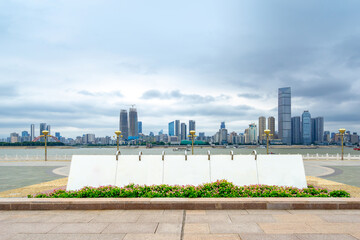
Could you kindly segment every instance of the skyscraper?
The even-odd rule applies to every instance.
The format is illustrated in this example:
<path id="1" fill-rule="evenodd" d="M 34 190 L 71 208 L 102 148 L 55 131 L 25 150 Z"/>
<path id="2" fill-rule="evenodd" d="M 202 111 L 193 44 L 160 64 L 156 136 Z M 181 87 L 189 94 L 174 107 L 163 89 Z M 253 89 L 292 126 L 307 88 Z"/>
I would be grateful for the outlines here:
<path id="1" fill-rule="evenodd" d="M 127 110 L 123 109 L 120 112 L 120 119 L 119 126 L 120 124 L 119 128 L 122 133 L 123 137 L 123 140 L 127 140 L 129 135 L 128 126 L 128 117 Z"/>
<path id="2" fill-rule="evenodd" d="M 46 131 L 47 129 L 49 136 L 51 133 L 51 127 L 52 126 L 48 125 L 46 127 Z"/>
<path id="3" fill-rule="evenodd" d="M 278 126 L 279 138 L 283 140 L 281 141 L 285 144 L 290 145 L 291 143 L 291 90 L 290 86 L 285 88 L 279 88 L 278 91 Z"/>
<path id="4" fill-rule="evenodd" d="M 304 111 L 302 115 L 302 143 L 306 145 L 310 145 L 311 143 L 311 135 L 312 137 L 311 130 L 311 113 L 310 115 L 309 111 Z"/>
<path id="5" fill-rule="evenodd" d="M 129 137 L 136 138 L 138 137 L 138 122 L 137 109 L 133 107 L 129 109 Z"/>
<path id="6" fill-rule="evenodd" d="M 225 126 L 225 122 L 221 122 L 220 129 L 225 129 L 226 127 Z"/>
<path id="7" fill-rule="evenodd" d="M 263 142 L 263 140 L 266 140 L 266 136 L 264 136 L 264 131 L 266 128 L 266 118 L 264 116 L 260 116 L 259 119 L 259 141 L 261 145 Z"/>
<path id="8" fill-rule="evenodd" d="M 311 143 L 314 143 L 316 140 L 316 132 L 315 128 L 316 122 L 315 118 L 311 118 Z"/>
<path id="9" fill-rule="evenodd" d="M 180 120 L 175 120 L 175 133 L 174 131 L 175 136 L 179 137 L 177 138 L 180 139 L 181 132 L 180 127 Z"/>
<path id="10" fill-rule="evenodd" d="M 195 122 L 194 120 L 189 120 L 189 134 L 190 132 L 191 131 L 193 130 L 196 131 Z"/>
<path id="11" fill-rule="evenodd" d="M 273 116 L 269 116 L 271 117 L 268 117 L 268 129 L 270 130 L 270 134 L 272 134 L 272 136 L 270 136 L 270 139 L 274 139 L 275 133 L 275 118 Z"/>
<path id="12" fill-rule="evenodd" d="M 187 127 L 185 123 L 181 123 L 181 140 L 186 140 L 187 138 Z"/>
<path id="13" fill-rule="evenodd" d="M 141 134 L 142 134 L 142 121 L 138 121 L 138 133 Z"/>
<path id="14" fill-rule="evenodd" d="M 33 141 L 35 138 L 35 124 L 31 124 L 30 129 L 30 141 Z"/>
<path id="15" fill-rule="evenodd" d="M 319 143 L 325 142 L 324 141 L 324 137 L 323 139 L 324 133 L 324 118 L 322 117 L 316 117 L 315 120 L 314 134 L 315 138 L 314 137 L 314 142 Z"/>
<path id="16" fill-rule="evenodd" d="M 168 135 L 170 136 L 174 136 L 174 124 L 175 126 L 174 121 L 173 121 L 169 123 L 168 124 Z"/>
<path id="17" fill-rule="evenodd" d="M 40 135 L 44 134 L 42 132 L 45 130 L 47 130 L 47 124 L 45 123 L 40 123 Z"/>
<path id="18" fill-rule="evenodd" d="M 291 118 L 291 122 L 292 138 L 292 144 L 301 144 L 301 125 L 300 116 L 296 116 Z"/>
<path id="19" fill-rule="evenodd" d="M 256 144 L 257 142 L 257 127 L 255 123 L 251 123 L 253 124 L 249 124 L 249 142 L 252 144 Z"/>

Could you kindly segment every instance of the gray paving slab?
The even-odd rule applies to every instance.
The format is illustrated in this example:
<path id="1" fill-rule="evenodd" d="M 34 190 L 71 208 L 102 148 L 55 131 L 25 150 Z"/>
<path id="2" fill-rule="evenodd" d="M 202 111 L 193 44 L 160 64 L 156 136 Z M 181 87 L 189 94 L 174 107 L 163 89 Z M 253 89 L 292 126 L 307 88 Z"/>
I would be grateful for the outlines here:
<path id="1" fill-rule="evenodd" d="M 183 223 L 159 223 L 158 228 L 157 226 L 156 233 L 159 234 L 170 234 L 168 233 L 175 234 L 181 234 L 182 224 Z"/>
<path id="2" fill-rule="evenodd" d="M 124 240 L 179 240 L 180 238 L 181 237 L 177 234 L 126 234 Z"/>
<path id="3" fill-rule="evenodd" d="M 255 223 L 245 223 L 233 224 L 215 223 L 211 223 L 209 224 L 210 228 L 210 233 L 220 234 L 223 233 L 263 233 L 263 230 Z"/>
<path id="4" fill-rule="evenodd" d="M 59 225 L 61 225 L 58 223 L 0 223 L 0 233 L 6 234 L 11 233 L 46 233 L 50 231 Z"/>
<path id="5" fill-rule="evenodd" d="M 151 233 L 151 234 L 155 233 L 158 223 L 112 223 L 102 232 L 105 233 Z"/>
<path id="6" fill-rule="evenodd" d="M 299 239 L 296 235 L 292 234 L 256 234 L 243 233 L 239 234 L 242 240 L 299 240 Z"/>
<path id="7" fill-rule="evenodd" d="M 181 215 L 172 215 L 168 214 L 158 215 L 151 215 L 147 214 L 145 215 L 141 215 L 138 220 L 138 222 L 149 222 L 174 223 L 178 223 L 182 222 L 183 216 Z"/>
<path id="8" fill-rule="evenodd" d="M 108 223 L 77 223 L 73 222 L 75 223 L 63 223 L 59 225 L 50 231 L 50 233 L 100 233 L 110 224 Z"/>
<path id="9" fill-rule="evenodd" d="M 103 214 L 95 217 L 90 221 L 93 222 L 128 222 L 130 223 L 135 222 L 139 219 L 140 215 L 138 214 L 125 215 L 117 214 Z"/>
<path id="10" fill-rule="evenodd" d="M 220 214 L 216 215 L 186 215 L 186 223 L 225 223 L 231 223 L 231 221 L 228 215 L 226 214 Z"/>
<path id="11" fill-rule="evenodd" d="M 229 215 L 230 219 L 231 219 L 232 223 L 240 223 L 255 222 L 259 222 L 257 223 L 264 222 L 276 222 L 276 220 L 272 215 L 266 214 L 258 214 L 254 215 Z"/>
<path id="12" fill-rule="evenodd" d="M 356 238 L 348 234 L 296 234 L 297 237 L 301 240 L 357 240 Z"/>
<path id="13" fill-rule="evenodd" d="M 123 240 L 125 236 L 125 234 L 18 234 L 14 236 L 11 240 Z"/>
<path id="14" fill-rule="evenodd" d="M 319 217 L 325 221 L 335 223 L 345 223 L 347 222 L 352 223 L 360 223 L 360 214 L 352 214 L 350 217 L 349 214 L 340 214 L 334 215 L 326 214 L 318 215 L 318 217 Z"/>

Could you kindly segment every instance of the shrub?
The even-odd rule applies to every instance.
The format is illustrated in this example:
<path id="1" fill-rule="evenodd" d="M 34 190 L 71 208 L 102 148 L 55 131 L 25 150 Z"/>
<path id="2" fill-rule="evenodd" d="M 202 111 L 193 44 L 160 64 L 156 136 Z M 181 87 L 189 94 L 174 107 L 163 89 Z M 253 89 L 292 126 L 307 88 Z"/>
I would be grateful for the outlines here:
<path id="1" fill-rule="evenodd" d="M 308 188 L 300 189 L 293 187 L 287 187 L 263 185 L 237 186 L 232 183 L 225 180 L 219 180 L 217 181 L 196 186 L 190 185 L 185 185 L 181 186 L 177 185 L 172 186 L 163 184 L 164 185 L 140 185 L 130 184 L 124 187 L 108 186 L 102 186 L 97 188 L 91 187 L 85 187 L 77 191 L 54 190 L 53 192 L 47 193 L 41 193 L 33 196 L 28 194 L 29 198 L 33 197 L 38 198 L 176 198 L 239 198 L 262 197 L 351 197 L 348 192 L 341 190 L 336 190 L 330 192 L 326 189 L 309 186 Z"/>

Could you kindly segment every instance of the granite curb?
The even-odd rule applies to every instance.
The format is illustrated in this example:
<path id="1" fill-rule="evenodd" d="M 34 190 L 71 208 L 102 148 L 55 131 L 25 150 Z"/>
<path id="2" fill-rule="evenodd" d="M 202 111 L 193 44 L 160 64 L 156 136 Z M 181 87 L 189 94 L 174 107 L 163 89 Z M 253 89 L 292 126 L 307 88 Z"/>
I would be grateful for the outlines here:
<path id="1" fill-rule="evenodd" d="M 28 198 L 0 198 L 0 210 L 103 210 L 126 209 L 171 209 L 198 210 L 217 210 L 240 209 L 262 209 L 273 210 L 322 209 L 332 210 L 347 209 L 360 209 L 360 198 L 270 198 L 207 198 L 195 199 L 173 198 L 103 198 L 91 199 L 47 198 L 40 199 Z"/>

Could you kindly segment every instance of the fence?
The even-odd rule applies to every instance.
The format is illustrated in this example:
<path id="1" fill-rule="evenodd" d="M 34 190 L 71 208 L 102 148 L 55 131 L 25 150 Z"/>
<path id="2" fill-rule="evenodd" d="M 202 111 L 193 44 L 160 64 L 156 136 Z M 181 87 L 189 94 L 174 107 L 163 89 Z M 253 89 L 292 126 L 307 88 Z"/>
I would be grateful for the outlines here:
<path id="1" fill-rule="evenodd" d="M 0 155 L 0 161 L 37 161 L 44 160 L 44 155 L 8 155 L 4 154 L 6 155 Z M 341 154 L 304 154 L 306 155 L 301 155 L 303 156 L 303 160 L 341 160 Z M 48 155 L 48 160 L 51 161 L 70 161 L 72 157 L 72 155 Z M 360 160 L 360 155 L 353 155 L 349 154 L 344 154 L 344 160 Z M 280 154 L 283 155 L 287 155 L 285 154 Z"/>

